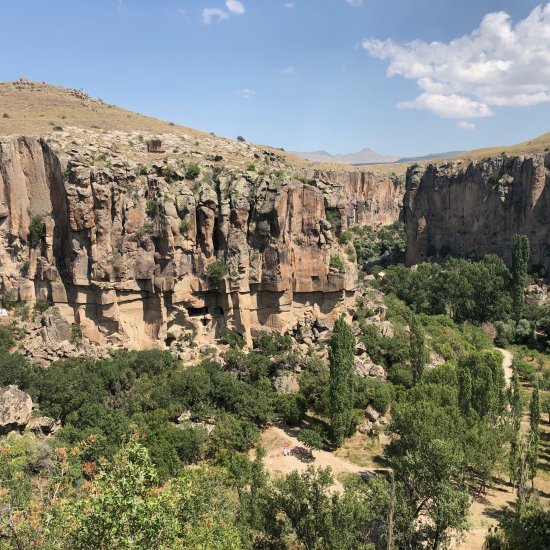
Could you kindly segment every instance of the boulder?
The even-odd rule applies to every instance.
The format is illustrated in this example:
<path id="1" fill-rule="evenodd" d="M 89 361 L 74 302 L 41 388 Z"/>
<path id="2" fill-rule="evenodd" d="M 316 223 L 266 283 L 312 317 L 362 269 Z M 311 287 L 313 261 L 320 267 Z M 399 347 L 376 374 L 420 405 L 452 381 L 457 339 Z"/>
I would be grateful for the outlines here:
<path id="1" fill-rule="evenodd" d="M 32 411 L 32 400 L 30 396 L 14 385 L 10 385 L 0 390 L 0 433 L 5 434 L 14 430 L 22 430 L 30 420 Z"/>
<path id="2" fill-rule="evenodd" d="M 375 422 L 379 419 L 380 415 L 371 405 L 368 405 L 365 411 L 365 413 L 367 417 L 371 422 Z"/>
<path id="3" fill-rule="evenodd" d="M 53 434 L 59 430 L 61 426 L 60 422 L 53 419 L 49 417 L 43 416 L 39 416 L 35 417 L 32 417 L 27 424 L 27 429 L 40 434 L 44 435 L 48 435 Z"/>

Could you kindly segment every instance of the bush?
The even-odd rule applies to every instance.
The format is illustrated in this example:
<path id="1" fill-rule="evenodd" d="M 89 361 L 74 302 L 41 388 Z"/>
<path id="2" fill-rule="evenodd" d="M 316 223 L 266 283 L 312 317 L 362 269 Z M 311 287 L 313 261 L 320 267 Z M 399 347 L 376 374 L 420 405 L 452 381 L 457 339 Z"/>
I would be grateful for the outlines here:
<path id="1" fill-rule="evenodd" d="M 44 313 L 52 304 L 47 300 L 38 299 L 35 303 L 34 308 L 34 310 L 38 313 Z"/>
<path id="2" fill-rule="evenodd" d="M 187 234 L 190 228 L 190 224 L 188 221 L 184 220 L 180 220 L 179 227 L 179 231 L 182 236 L 188 235 Z"/>
<path id="3" fill-rule="evenodd" d="M 391 383 L 397 386 L 402 386 L 408 389 L 412 387 L 414 383 L 413 373 L 411 368 L 409 366 L 397 363 L 399 364 L 392 365 L 389 370 L 389 374 L 388 378 Z"/>
<path id="4" fill-rule="evenodd" d="M 237 332 L 227 328 L 223 328 L 218 341 L 222 344 L 228 345 L 235 350 L 236 348 L 241 349 L 245 346 L 245 340 L 243 336 Z"/>
<path id="5" fill-rule="evenodd" d="M 521 359 L 515 356 L 512 361 L 512 368 L 518 375 L 522 379 L 534 383 L 537 381 L 537 372 L 534 366 Z"/>
<path id="6" fill-rule="evenodd" d="M 353 237 L 353 235 L 351 231 L 345 230 L 347 231 L 342 231 L 339 238 L 340 238 L 340 241 L 345 244 L 351 241 Z"/>
<path id="7" fill-rule="evenodd" d="M 195 163 L 189 163 L 186 168 L 186 178 L 191 180 L 195 180 L 200 174 L 201 173 L 201 169 L 199 165 Z"/>
<path id="8" fill-rule="evenodd" d="M 71 326 L 71 341 L 74 345 L 78 344 L 82 341 L 83 335 L 83 330 L 81 325 L 79 324 L 73 323 Z"/>
<path id="9" fill-rule="evenodd" d="M 272 356 L 291 350 L 293 341 L 290 336 L 284 335 L 278 333 L 265 331 L 259 331 L 257 336 L 253 340 L 253 348 L 267 356 Z"/>
<path id="10" fill-rule="evenodd" d="M 15 293 L 12 291 L 5 290 L 0 298 L 0 303 L 1 307 L 8 310 L 12 308 L 15 300 Z"/>
<path id="11" fill-rule="evenodd" d="M 172 166 L 165 166 L 163 170 L 163 175 L 167 183 L 171 183 L 175 177 L 176 176 L 176 172 Z M 194 178 L 189 178 L 192 179 Z"/>
<path id="12" fill-rule="evenodd" d="M 226 264 L 223 261 L 219 260 L 208 265 L 206 269 L 207 279 L 213 284 L 217 285 L 224 279 L 228 272 Z"/>
<path id="13" fill-rule="evenodd" d="M 299 394 L 285 394 L 283 395 L 278 395 L 276 399 L 275 409 L 283 422 L 287 425 L 293 427 L 299 425 L 303 419 L 307 411 L 307 402 L 303 395 Z"/>
<path id="14" fill-rule="evenodd" d="M 335 269 L 339 272 L 343 272 L 344 270 L 344 265 L 342 260 L 340 256 L 338 255 L 334 255 L 330 257 L 329 267 Z"/>
<path id="15" fill-rule="evenodd" d="M 388 411 L 393 395 L 393 389 L 391 384 L 375 378 L 358 378 L 356 380 L 356 390 L 355 395 L 356 401 L 355 406 L 364 409 L 370 405 L 383 416 Z"/>
<path id="16" fill-rule="evenodd" d="M 237 141 L 240 142 L 244 142 L 246 141 L 244 137 L 240 135 L 238 136 L 237 137 Z"/>
<path id="17" fill-rule="evenodd" d="M 159 204 L 157 200 L 158 199 L 149 199 L 146 204 L 146 211 L 147 215 L 151 218 L 155 218 L 158 214 L 159 212 Z"/>
<path id="18" fill-rule="evenodd" d="M 29 227 L 29 243 L 31 248 L 35 248 L 40 242 L 45 232 L 45 224 L 42 217 L 38 215 L 34 215 L 31 219 Z"/>

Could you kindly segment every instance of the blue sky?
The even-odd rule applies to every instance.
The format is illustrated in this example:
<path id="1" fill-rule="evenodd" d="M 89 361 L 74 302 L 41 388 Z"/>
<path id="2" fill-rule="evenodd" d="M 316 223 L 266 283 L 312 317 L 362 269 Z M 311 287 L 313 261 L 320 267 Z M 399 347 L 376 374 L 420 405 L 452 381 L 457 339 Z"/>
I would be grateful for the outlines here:
<path id="1" fill-rule="evenodd" d="M 528 0 L 263 0 L 57 0 L 1 1 L 2 17 L 0 80 L 14 80 L 20 76 L 86 90 L 97 98 L 140 112 L 232 138 L 242 134 L 250 141 L 301 151 L 323 149 L 332 152 L 348 152 L 367 147 L 386 154 L 411 155 L 520 142 L 550 130 L 550 6 Z M 477 32 L 486 14 L 505 11 L 508 16 L 491 16 Z M 538 5 L 542 9 L 521 25 Z M 479 59 L 490 60 L 480 68 Z M 524 53 L 532 54 L 527 62 Z"/>

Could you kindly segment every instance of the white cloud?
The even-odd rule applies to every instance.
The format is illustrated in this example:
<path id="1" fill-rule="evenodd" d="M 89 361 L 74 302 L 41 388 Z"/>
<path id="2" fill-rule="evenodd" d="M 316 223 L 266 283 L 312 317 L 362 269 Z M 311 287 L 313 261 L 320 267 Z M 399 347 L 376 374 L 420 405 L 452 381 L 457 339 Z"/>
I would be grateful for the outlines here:
<path id="1" fill-rule="evenodd" d="M 296 4 L 295 2 L 287 2 L 283 4 L 282 7 L 286 9 L 291 9 L 295 8 Z"/>
<path id="2" fill-rule="evenodd" d="M 348 4 L 354 7 L 357 7 L 362 6 L 363 2 L 363 0 L 345 0 Z"/>
<path id="3" fill-rule="evenodd" d="M 204 8 L 202 12 L 202 19 L 204 24 L 209 24 L 216 19 L 218 22 L 228 19 L 228 14 L 224 11 L 220 9 L 216 8 Z"/>
<path id="4" fill-rule="evenodd" d="M 232 14 L 236 15 L 240 15 L 245 14 L 246 10 L 244 6 L 240 1 L 234 0 L 226 0 L 225 4 L 227 8 Z"/>
<path id="5" fill-rule="evenodd" d="M 443 118 L 475 118 L 491 116 L 493 113 L 486 104 L 456 94 L 446 95 L 434 93 L 424 93 L 411 101 L 401 102 L 397 104 L 397 108 L 408 109 L 428 109 Z"/>
<path id="6" fill-rule="evenodd" d="M 492 106 L 528 106 L 550 101 L 550 3 L 537 7 L 524 19 L 513 25 L 510 16 L 503 12 L 488 13 L 483 19 L 479 27 L 469 34 L 448 42 L 427 42 L 416 40 L 402 45 L 391 40 L 365 39 L 361 45 L 372 56 L 388 62 L 387 76 L 399 75 L 416 81 L 420 89 L 420 95 L 413 100 L 400 103 L 401 108 L 427 109 L 442 117 L 457 118 L 475 118 L 493 115 Z"/>
<path id="7" fill-rule="evenodd" d="M 295 74 L 296 70 L 295 67 L 291 66 L 289 66 L 284 68 L 279 72 L 284 75 L 291 75 Z"/>
<path id="8" fill-rule="evenodd" d="M 237 90 L 242 99 L 250 99 L 256 96 L 257 92 L 254 90 L 246 88 L 242 88 L 244 89 Z"/>
<path id="9" fill-rule="evenodd" d="M 460 121 L 462 122 L 458 122 L 457 125 L 458 127 L 467 130 L 474 130 L 476 127 L 475 123 L 464 121 Z"/>

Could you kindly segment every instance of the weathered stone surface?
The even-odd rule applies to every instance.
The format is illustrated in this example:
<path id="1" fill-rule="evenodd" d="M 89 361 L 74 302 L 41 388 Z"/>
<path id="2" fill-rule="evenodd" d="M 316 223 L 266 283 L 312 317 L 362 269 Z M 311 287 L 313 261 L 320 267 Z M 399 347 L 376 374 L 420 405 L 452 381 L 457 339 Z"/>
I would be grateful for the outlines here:
<path id="1" fill-rule="evenodd" d="M 352 308 L 358 272 L 325 216 L 328 208 L 339 211 L 343 229 L 358 223 L 390 223 L 397 218 L 402 194 L 386 176 L 375 176 L 360 172 L 318 172 L 305 179 L 282 175 L 283 160 L 272 152 L 212 138 L 210 149 L 224 153 L 216 156 L 239 158 L 232 165 L 214 166 L 210 155 L 195 152 L 185 140 L 166 135 L 159 137 L 162 151 L 176 151 L 180 156 L 161 153 L 151 141 L 135 146 L 136 137 L 115 132 L 102 134 L 100 139 L 86 133 L 89 145 L 76 148 L 68 141 L 55 141 L 57 155 L 43 139 L 23 138 L 0 141 L 0 213 L 5 213 L 5 221 L 0 227 L 0 276 L 4 289 L 15 291 L 20 299 L 32 306 L 37 299 L 50 301 L 58 307 L 53 317 L 44 317 L 41 337 L 49 351 L 41 351 L 37 340 L 28 355 L 47 362 L 51 353 L 78 353 L 69 347 L 71 323 L 81 324 L 85 337 L 99 346 L 114 342 L 133 348 L 170 345 L 182 332 L 193 331 L 199 343 L 213 342 L 225 326 L 241 332 L 249 343 L 256 330 L 269 329 L 284 333 L 303 332 L 303 343 L 325 342 L 335 319 Z M 216 285 L 207 279 L 208 266 L 217 260 L 226 263 L 228 275 Z M 46 229 L 39 243 L 30 243 L 29 228 L 32 216 L 40 216 Z M 274 164 L 271 170 L 260 173 L 244 169 L 250 157 Z M 186 179 L 185 165 L 190 158 L 202 167 L 196 179 Z M 330 258 L 337 253 L 346 264 L 342 274 L 329 266 Z M 123 152 L 132 147 L 139 149 L 132 157 Z"/>
<path id="2" fill-rule="evenodd" d="M 0 434 L 5 434 L 14 430 L 21 430 L 26 426 L 30 419 L 32 411 L 32 399 L 28 394 L 22 391 L 16 385 L 10 385 L 0 389 Z"/>
<path id="3" fill-rule="evenodd" d="M 507 263 L 511 263 L 513 234 L 526 234 L 529 238 L 531 247 L 530 256 L 530 266 L 542 266 L 548 274 L 550 267 L 550 155 L 537 155 L 510 157 L 503 155 L 463 166 L 455 162 L 429 166 L 425 169 L 417 167 L 408 170 L 403 212 L 407 231 L 407 261 L 410 266 L 431 257 L 444 256 L 448 254 L 470 258 L 479 258 L 490 252 L 503 258 Z"/>
<path id="4" fill-rule="evenodd" d="M 26 426 L 27 429 L 40 434 L 44 435 L 48 435 L 53 434 L 59 430 L 61 426 L 60 422 L 53 419 L 49 417 L 43 416 L 37 416 L 30 419 Z"/>

